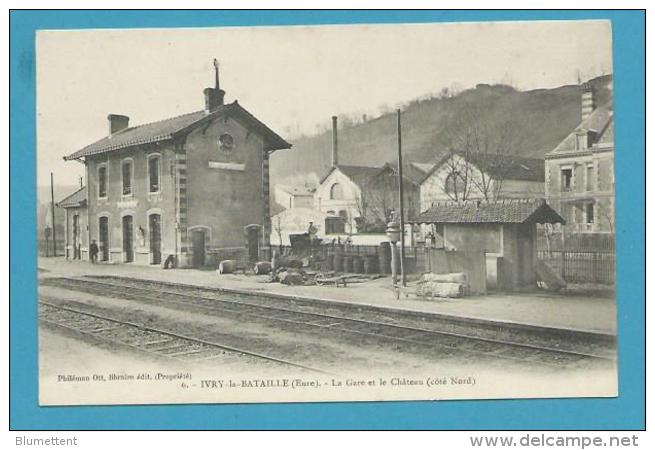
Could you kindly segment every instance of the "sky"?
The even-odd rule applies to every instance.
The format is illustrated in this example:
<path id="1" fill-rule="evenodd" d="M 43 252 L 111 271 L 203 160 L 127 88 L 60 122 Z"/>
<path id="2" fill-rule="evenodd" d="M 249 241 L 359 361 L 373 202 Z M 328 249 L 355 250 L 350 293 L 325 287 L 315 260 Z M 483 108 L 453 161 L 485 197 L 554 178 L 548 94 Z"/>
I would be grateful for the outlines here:
<path id="1" fill-rule="evenodd" d="M 37 185 L 49 184 L 51 170 L 57 184 L 76 185 L 84 172 L 83 163 L 62 161 L 63 157 L 107 135 L 107 113 L 128 115 L 133 126 L 203 109 L 204 105 L 203 89 L 214 84 L 213 59 L 219 59 L 221 87 L 226 91 L 226 103 L 235 100 L 274 130 L 292 142 L 294 136 L 329 127 L 331 115 L 376 115 L 385 107 L 393 107 L 456 84 L 462 88 L 474 87 L 478 83 L 505 83 L 522 90 L 557 87 L 612 72 L 611 29 L 608 21 L 555 21 L 551 22 L 505 22 L 437 24 L 256 27 L 40 31 L 37 35 Z"/>

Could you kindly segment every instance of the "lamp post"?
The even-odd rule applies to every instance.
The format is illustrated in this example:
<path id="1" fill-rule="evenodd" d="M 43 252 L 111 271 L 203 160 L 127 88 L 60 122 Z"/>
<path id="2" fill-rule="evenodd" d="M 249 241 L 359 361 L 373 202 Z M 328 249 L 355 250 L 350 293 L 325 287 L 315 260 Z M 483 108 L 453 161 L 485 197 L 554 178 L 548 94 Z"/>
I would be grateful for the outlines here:
<path id="1" fill-rule="evenodd" d="M 396 245 L 400 238 L 400 227 L 399 223 L 393 220 L 388 223 L 386 231 L 387 236 L 391 244 L 390 251 L 391 249 L 391 263 L 392 283 L 395 287 L 398 282 L 397 265 L 398 257 L 399 259 L 398 250 Z"/>

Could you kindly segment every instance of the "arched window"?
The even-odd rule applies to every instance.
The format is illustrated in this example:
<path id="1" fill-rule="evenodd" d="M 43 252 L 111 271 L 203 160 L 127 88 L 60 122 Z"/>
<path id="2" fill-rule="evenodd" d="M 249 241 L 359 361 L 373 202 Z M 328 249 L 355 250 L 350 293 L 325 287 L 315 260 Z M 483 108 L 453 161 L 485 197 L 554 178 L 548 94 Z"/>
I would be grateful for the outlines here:
<path id="1" fill-rule="evenodd" d="M 344 198 L 342 186 L 338 183 L 334 183 L 331 187 L 330 192 L 330 199 L 335 200 L 340 200 Z"/>

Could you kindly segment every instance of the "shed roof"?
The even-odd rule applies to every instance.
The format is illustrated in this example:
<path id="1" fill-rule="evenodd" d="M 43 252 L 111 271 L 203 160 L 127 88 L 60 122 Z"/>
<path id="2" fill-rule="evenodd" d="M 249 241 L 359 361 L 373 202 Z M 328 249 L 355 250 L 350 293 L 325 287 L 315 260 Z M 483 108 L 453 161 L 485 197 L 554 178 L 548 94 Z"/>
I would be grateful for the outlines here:
<path id="1" fill-rule="evenodd" d="M 57 204 L 58 207 L 64 208 L 68 208 L 85 207 L 87 200 L 87 190 L 86 185 L 78 190 L 69 195 L 59 202 Z"/>
<path id="2" fill-rule="evenodd" d="M 494 202 L 479 202 L 475 201 L 459 202 L 436 203 L 418 216 L 415 220 L 409 220 L 413 223 L 434 223 L 438 224 L 459 223 L 469 223 L 473 224 L 488 223 L 496 223 L 517 224 L 529 222 L 538 223 L 565 223 L 564 219 L 542 199 L 514 199 L 510 200 L 501 200 Z"/>
<path id="3" fill-rule="evenodd" d="M 67 160 L 73 160 L 93 155 L 105 153 L 143 144 L 166 141 L 191 130 L 196 126 L 218 117 L 230 114 L 236 114 L 260 132 L 267 142 L 270 150 L 285 149 L 292 146 L 251 114 L 236 101 L 229 104 L 223 105 L 211 113 L 207 113 L 203 110 L 190 113 L 159 121 L 127 128 L 97 141 L 63 158 Z"/>

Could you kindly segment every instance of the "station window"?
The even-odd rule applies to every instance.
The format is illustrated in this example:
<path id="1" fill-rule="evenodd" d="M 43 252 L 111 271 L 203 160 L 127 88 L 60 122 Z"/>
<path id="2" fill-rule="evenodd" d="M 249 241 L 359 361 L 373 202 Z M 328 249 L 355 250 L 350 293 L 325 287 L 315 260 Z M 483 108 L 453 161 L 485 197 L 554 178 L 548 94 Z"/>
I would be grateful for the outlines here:
<path id="1" fill-rule="evenodd" d="M 98 198 L 107 198 L 107 167 L 104 165 L 98 167 Z"/>
<path id="2" fill-rule="evenodd" d="M 133 173 L 132 166 L 132 160 L 124 160 L 122 164 L 122 195 L 132 195 L 132 177 Z"/>
<path id="3" fill-rule="evenodd" d="M 149 157 L 148 162 L 149 184 L 149 192 L 151 193 L 160 192 L 160 157 L 157 155 Z"/>

